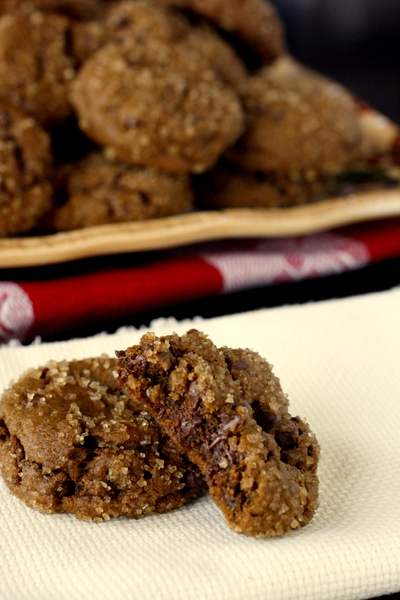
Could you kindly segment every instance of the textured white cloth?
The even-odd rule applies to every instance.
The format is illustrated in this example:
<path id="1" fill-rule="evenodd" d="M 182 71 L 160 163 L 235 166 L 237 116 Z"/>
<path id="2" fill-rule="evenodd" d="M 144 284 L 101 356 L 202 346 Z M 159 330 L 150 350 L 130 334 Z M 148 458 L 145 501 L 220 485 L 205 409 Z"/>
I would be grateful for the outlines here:
<path id="1" fill-rule="evenodd" d="M 196 319 L 190 322 L 158 321 L 151 328 L 158 333 L 182 332 L 193 326 L 208 333 L 215 344 L 256 349 L 272 363 L 290 399 L 291 412 L 306 418 L 319 439 L 322 450 L 320 469 L 320 507 L 312 524 L 281 539 L 253 539 L 231 532 L 208 495 L 179 510 L 165 515 L 154 515 L 138 520 L 122 518 L 99 524 L 83 522 L 70 515 L 44 515 L 29 508 L 10 494 L 0 480 L 0 600 L 208 600 L 331 600 L 363 599 L 400 590 L 400 288 L 391 291 L 341 300 L 264 310 L 207 320 Z M 27 368 L 54 359 L 89 357 L 122 349 L 137 342 L 142 332 L 128 330 L 112 335 L 101 335 L 87 339 L 25 347 L 7 347 L 0 349 L 0 384 L 2 389 Z"/>

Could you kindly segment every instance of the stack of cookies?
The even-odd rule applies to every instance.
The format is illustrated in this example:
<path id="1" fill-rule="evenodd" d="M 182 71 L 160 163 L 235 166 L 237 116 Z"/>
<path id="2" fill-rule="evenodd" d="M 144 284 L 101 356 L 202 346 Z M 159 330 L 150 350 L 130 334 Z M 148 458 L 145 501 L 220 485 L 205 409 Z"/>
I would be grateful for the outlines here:
<path id="1" fill-rule="evenodd" d="M 283 27 L 274 7 L 263 0 L 0 0 L 0 235 L 5 236 L 33 232 L 51 232 L 101 224 L 166 216 L 204 207 L 251 206 L 286 206 L 316 200 L 333 191 L 337 174 L 345 172 L 365 156 L 367 147 L 352 97 L 342 87 L 296 62 L 286 51 Z"/>
<path id="2" fill-rule="evenodd" d="M 159 337 L 152 333 L 145 334 L 138 344 L 117 352 L 117 360 L 103 356 L 91 359 L 58 362 L 50 361 L 45 366 L 31 369 L 5 391 L 0 400 L 0 471 L 9 489 L 28 505 L 46 513 L 67 512 L 86 520 L 106 521 L 115 516 L 142 517 L 153 512 L 163 513 L 175 509 L 209 489 L 211 498 L 222 512 L 228 525 L 233 531 L 255 537 L 281 536 L 309 523 L 318 505 L 318 478 L 319 444 L 306 422 L 290 415 L 288 400 L 269 363 L 253 350 L 217 347 L 204 333 L 192 329 L 182 336 L 175 334 Z"/>

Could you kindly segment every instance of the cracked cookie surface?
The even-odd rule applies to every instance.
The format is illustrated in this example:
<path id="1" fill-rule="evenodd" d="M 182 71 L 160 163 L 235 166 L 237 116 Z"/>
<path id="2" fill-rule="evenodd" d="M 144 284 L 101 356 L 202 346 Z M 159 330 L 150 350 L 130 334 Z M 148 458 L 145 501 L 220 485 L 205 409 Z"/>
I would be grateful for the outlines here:
<path id="1" fill-rule="evenodd" d="M 319 444 L 306 423 L 298 417 L 291 417 L 288 411 L 288 401 L 269 364 L 256 353 L 249 350 L 218 348 L 203 334 L 195 330 L 191 330 L 181 337 L 175 334 L 158 338 L 152 332 L 143 336 L 140 344 L 118 352 L 117 371 L 122 384 L 133 399 L 147 408 L 175 442 L 204 473 L 213 499 L 223 513 L 230 528 L 236 532 L 258 537 L 271 537 L 285 534 L 310 522 L 318 504 L 318 481 L 316 473 L 319 456 Z"/>
<path id="2" fill-rule="evenodd" d="M 152 417 L 120 390 L 113 373 L 116 360 L 103 356 L 98 358 L 60 362 L 50 361 L 46 366 L 28 371 L 4 393 L 0 402 L 0 471 L 9 489 L 28 505 L 46 513 L 63 512 L 72 513 L 82 519 L 100 521 L 115 516 L 141 517 L 154 511 L 162 513 L 181 506 L 204 490 L 205 484 L 199 470 L 183 457 Z"/>

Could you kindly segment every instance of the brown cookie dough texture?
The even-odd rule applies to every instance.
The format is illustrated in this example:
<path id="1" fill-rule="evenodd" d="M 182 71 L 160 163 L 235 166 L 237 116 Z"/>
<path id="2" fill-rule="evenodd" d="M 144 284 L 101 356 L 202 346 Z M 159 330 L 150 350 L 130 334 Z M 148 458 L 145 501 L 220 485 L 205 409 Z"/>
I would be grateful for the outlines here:
<path id="1" fill-rule="evenodd" d="M 365 141 L 353 98 L 342 86 L 308 69 L 289 56 L 279 58 L 272 66 L 264 67 L 248 80 L 241 93 L 246 115 L 246 130 L 236 146 L 227 152 L 227 158 L 242 168 L 252 171 L 273 172 L 277 176 L 287 177 L 293 181 L 304 179 L 311 181 L 322 175 L 334 176 L 346 170 L 365 154 Z"/>
<path id="2" fill-rule="evenodd" d="M 53 225 L 56 230 L 67 230 L 103 224 L 139 220 L 166 216 L 188 211 L 193 207 L 193 195 L 190 178 L 187 174 L 177 175 L 169 174 L 153 169 L 131 165 L 107 159 L 102 152 L 92 152 L 80 162 L 67 166 L 65 175 L 61 177 L 63 190 L 68 196 L 67 202 L 54 213 Z"/>
<path id="3" fill-rule="evenodd" d="M 13 12 L 22 8 L 29 11 L 36 10 L 44 10 L 66 15 L 75 19 L 84 19 L 82 20 L 96 19 L 99 15 L 102 5 L 101 0 L 0 0 L 0 14 Z"/>
<path id="4" fill-rule="evenodd" d="M 310 521 L 318 505 L 318 482 L 316 471 L 319 455 L 319 445 L 307 424 L 298 417 L 291 417 L 288 411 L 288 398 L 283 394 L 279 381 L 274 375 L 269 364 L 256 353 L 249 350 L 218 348 L 203 334 L 192 329 L 180 337 L 175 334 L 159 338 L 150 333 L 143 336 L 140 344 L 118 353 L 117 371 L 122 384 L 133 399 L 148 409 L 165 429 L 174 441 L 204 473 L 213 499 L 222 511 L 230 528 L 237 532 L 258 537 L 278 536 L 299 528 Z"/>
<path id="5" fill-rule="evenodd" d="M 178 42 L 183 43 L 193 48 L 201 55 L 225 82 L 236 88 L 246 80 L 248 73 L 244 63 L 230 44 L 223 40 L 216 30 L 203 21 L 192 23 L 178 11 L 168 6 L 157 5 L 147 0 L 124 0 L 112 6 L 104 22 L 107 38 L 111 41 L 119 41 L 124 42 L 128 36 L 142 43 L 144 39 L 155 38 L 174 44 Z"/>
<path id="6" fill-rule="evenodd" d="M 147 0 L 122 0 L 121 2 L 111 3 L 107 8 L 104 19 L 88 22 L 73 23 L 71 41 L 72 51 L 79 63 L 83 63 L 88 57 L 107 43 L 112 41 L 122 43 L 128 40 L 140 43 L 149 38 L 155 38 L 172 43 L 179 41 L 186 36 L 190 25 L 183 15 L 164 7 L 155 5 Z"/>
<path id="7" fill-rule="evenodd" d="M 285 48 L 284 29 L 275 7 L 266 0 L 156 0 L 157 3 L 176 7 L 196 13 L 208 19 L 226 32 L 232 35 L 252 48 L 261 58 L 266 63 L 272 62 L 278 56 L 283 53 Z"/>
<path id="8" fill-rule="evenodd" d="M 0 470 L 10 490 L 28 505 L 46 513 L 63 512 L 72 513 L 83 519 L 98 521 L 121 515 L 139 517 L 154 512 L 165 512 L 181 506 L 185 501 L 198 495 L 204 488 L 204 482 L 197 468 L 191 465 L 179 452 L 149 414 L 139 407 L 119 389 L 112 372 L 115 361 L 104 356 L 97 358 L 64 362 L 50 361 L 46 366 L 28 371 L 3 394 L 0 404 Z"/>
<path id="9" fill-rule="evenodd" d="M 53 190 L 49 180 L 52 158 L 50 148 L 50 137 L 35 122 L 33 118 L 26 115 L 14 107 L 0 101 L 0 236 L 7 236 L 26 232 L 34 226 L 38 218 L 51 206 Z"/>
<path id="10" fill-rule="evenodd" d="M 82 22 L 75 23 L 72 28 L 72 51 L 80 64 L 90 55 L 108 42 L 112 41 L 122 43 L 135 40 L 140 43 L 149 38 L 155 38 L 171 44 L 184 43 L 192 47 L 207 60 L 209 64 L 224 81 L 236 89 L 242 86 L 248 74 L 246 66 L 230 44 L 223 40 L 216 30 L 204 22 L 192 23 L 178 11 L 167 6 L 157 5 L 147 0 L 123 0 L 114 4 L 107 11 L 104 19 L 100 21 Z"/>
<path id="11" fill-rule="evenodd" d="M 311 180 L 303 179 L 292 180 L 289 176 L 277 176 L 274 172 L 246 171 L 226 161 L 221 161 L 215 168 L 196 178 L 194 185 L 197 206 L 204 208 L 279 208 L 300 205 L 324 199 L 338 192 L 338 184 L 334 178 L 326 176 Z"/>
<path id="12" fill-rule="evenodd" d="M 186 36 L 190 25 L 187 19 L 177 11 L 169 9 L 168 7 L 158 6 L 150 0 L 124 0 L 112 4 L 107 12 L 104 21 L 105 30 L 109 39 L 124 41 L 127 35 L 131 36 L 139 43 L 150 37 L 155 37 L 161 40 L 173 42 L 179 41 Z"/>
<path id="13" fill-rule="evenodd" d="M 186 39 L 186 43 L 199 52 L 209 63 L 223 81 L 229 85 L 236 91 L 242 88 L 247 80 L 249 74 L 244 62 L 235 51 L 232 46 L 225 41 L 217 34 L 215 30 L 205 23 L 200 23 L 196 27 L 192 27 Z"/>
<path id="14" fill-rule="evenodd" d="M 111 149 L 120 161 L 156 168 L 172 173 L 202 172 L 214 164 L 225 149 L 236 141 L 243 130 L 243 111 L 237 94 L 220 79 L 202 56 L 187 45 L 166 43 L 157 39 L 146 39 L 144 43 L 108 44 L 96 52 L 86 60 L 72 84 L 71 100 L 78 115 L 80 126 L 87 135 L 96 142 Z"/>
<path id="15" fill-rule="evenodd" d="M 0 99 L 10 103 L 32 116 L 42 125 L 46 125 L 61 122 L 72 112 L 68 99 L 69 84 L 74 75 L 74 60 L 68 53 L 69 20 L 64 16 L 36 11 L 33 12 L 22 10 L 15 13 L 4 14 L 0 19 Z"/>

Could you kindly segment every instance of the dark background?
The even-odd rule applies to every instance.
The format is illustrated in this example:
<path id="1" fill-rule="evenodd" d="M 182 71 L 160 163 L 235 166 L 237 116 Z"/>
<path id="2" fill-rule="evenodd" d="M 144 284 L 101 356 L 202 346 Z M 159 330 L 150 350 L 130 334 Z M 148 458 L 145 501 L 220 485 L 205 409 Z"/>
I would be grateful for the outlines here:
<path id="1" fill-rule="evenodd" d="M 272 0 L 285 24 L 289 50 L 296 58 L 338 80 L 381 112 L 400 124 L 400 0 Z"/>

